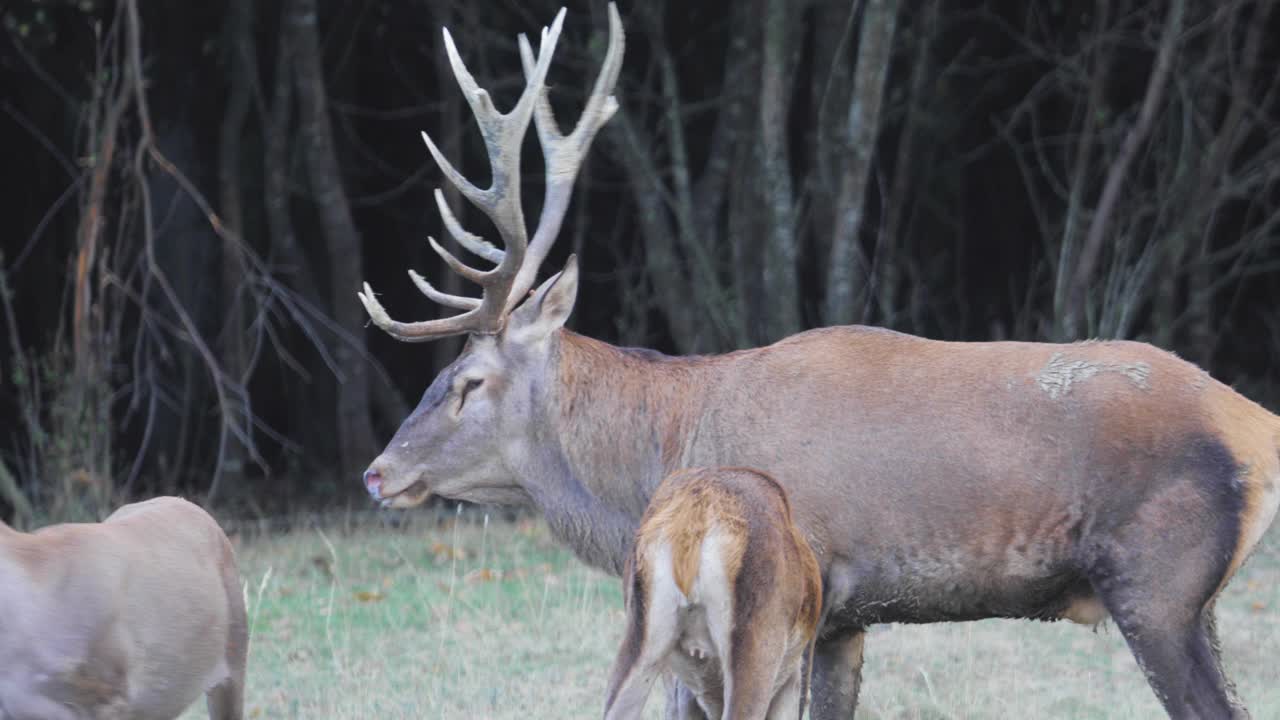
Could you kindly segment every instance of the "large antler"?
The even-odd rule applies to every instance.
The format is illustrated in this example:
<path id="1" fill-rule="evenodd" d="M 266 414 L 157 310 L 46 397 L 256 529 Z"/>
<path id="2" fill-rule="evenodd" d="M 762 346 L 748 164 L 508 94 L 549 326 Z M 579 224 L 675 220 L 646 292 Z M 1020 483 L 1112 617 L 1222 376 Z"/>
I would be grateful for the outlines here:
<path id="1" fill-rule="evenodd" d="M 507 314 L 517 305 L 534 282 L 538 268 L 558 234 L 571 196 L 573 184 L 593 138 L 618 108 L 612 93 L 618 77 L 625 42 L 620 18 L 614 3 L 609 4 L 610 42 L 602 68 L 576 128 L 567 136 L 560 133 L 546 96 L 545 79 L 566 12 L 562 7 L 550 29 L 543 29 L 536 60 L 524 34 L 518 37 L 527 86 L 512 111 L 504 114 L 496 110 L 488 93 L 478 86 L 461 59 L 446 27 L 442 33 L 452 69 L 481 129 L 492 170 L 492 185 L 482 191 L 456 171 L 424 131 L 423 139 L 442 172 L 461 193 L 492 220 L 503 242 L 502 250 L 462 228 L 437 187 L 434 195 L 446 229 L 463 248 L 497 265 L 486 272 L 465 264 L 429 236 L 431 247 L 455 273 L 482 286 L 481 299 L 441 293 L 415 271 L 408 270 L 412 281 L 431 301 L 465 311 L 455 316 L 407 324 L 390 318 L 366 282 L 358 295 L 375 325 L 402 341 L 417 342 L 466 333 L 496 333 L 503 328 Z M 531 117 L 535 117 L 546 166 L 546 186 L 543 209 L 531 244 L 529 240 L 520 198 L 520 147 Z"/>

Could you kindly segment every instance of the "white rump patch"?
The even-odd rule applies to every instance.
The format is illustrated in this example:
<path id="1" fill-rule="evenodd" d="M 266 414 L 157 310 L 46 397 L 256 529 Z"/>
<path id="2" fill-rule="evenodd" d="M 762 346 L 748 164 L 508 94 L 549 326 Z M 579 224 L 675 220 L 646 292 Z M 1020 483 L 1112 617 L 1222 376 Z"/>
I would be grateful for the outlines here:
<path id="1" fill-rule="evenodd" d="M 727 659 L 729 655 L 730 641 L 733 625 L 733 596 L 734 578 L 727 577 L 722 546 L 728 539 L 714 526 L 704 537 L 701 549 L 700 571 L 692 591 L 696 601 L 705 607 L 706 625 L 713 651 L 716 656 Z"/>

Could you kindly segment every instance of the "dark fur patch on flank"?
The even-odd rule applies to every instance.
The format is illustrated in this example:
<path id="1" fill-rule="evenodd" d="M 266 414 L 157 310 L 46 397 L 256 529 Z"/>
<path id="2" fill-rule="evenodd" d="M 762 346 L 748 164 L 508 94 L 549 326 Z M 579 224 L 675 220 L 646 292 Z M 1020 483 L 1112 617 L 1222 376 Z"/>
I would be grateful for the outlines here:
<path id="1" fill-rule="evenodd" d="M 1220 439 L 1210 435 L 1197 435 L 1189 440 L 1176 468 L 1181 475 L 1197 478 L 1197 485 L 1216 521 L 1214 525 L 1215 556 L 1222 558 L 1224 574 L 1234 556 L 1238 545 L 1246 504 L 1245 487 L 1243 481 L 1246 470 Z"/>

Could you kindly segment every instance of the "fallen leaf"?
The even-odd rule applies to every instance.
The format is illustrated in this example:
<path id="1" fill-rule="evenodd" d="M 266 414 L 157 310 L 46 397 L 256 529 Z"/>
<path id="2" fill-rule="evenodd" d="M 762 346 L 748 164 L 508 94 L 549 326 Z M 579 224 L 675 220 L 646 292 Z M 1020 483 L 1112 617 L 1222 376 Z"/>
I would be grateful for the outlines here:
<path id="1" fill-rule="evenodd" d="M 465 582 L 472 583 L 492 581 L 498 579 L 501 575 L 501 571 L 497 571 L 487 568 L 481 568 L 469 572 L 464 578 Z"/>
<path id="2" fill-rule="evenodd" d="M 437 562 L 441 562 L 449 560 L 464 559 L 466 556 L 466 552 L 460 548 L 440 542 L 436 542 L 431 547 L 431 551 Z"/>
<path id="3" fill-rule="evenodd" d="M 357 600 L 364 603 L 379 602 L 385 598 L 385 594 L 379 591 L 356 591 L 354 595 Z"/>

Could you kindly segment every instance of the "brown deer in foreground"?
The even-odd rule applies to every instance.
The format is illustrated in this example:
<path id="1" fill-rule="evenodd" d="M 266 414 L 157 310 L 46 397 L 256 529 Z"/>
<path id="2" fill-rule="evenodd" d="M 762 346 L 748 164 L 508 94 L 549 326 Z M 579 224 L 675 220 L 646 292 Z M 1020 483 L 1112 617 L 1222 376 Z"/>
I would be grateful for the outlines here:
<path id="1" fill-rule="evenodd" d="M 793 521 L 785 491 L 769 476 L 747 468 L 707 468 L 676 471 L 659 485 L 642 519 L 623 577 L 628 626 L 612 672 L 605 709 L 606 720 L 639 719 L 649 692 L 660 673 L 671 672 L 690 689 L 702 710 L 712 718 L 800 719 L 808 692 L 807 653 L 812 651 L 821 606 L 821 581 L 817 560 Z"/>
<path id="2" fill-rule="evenodd" d="M 123 506 L 101 523 L 52 525 L 27 535 L 0 523 L 0 714 L 5 720 L 58 720 L 105 719 L 167 720 L 176 718 L 204 692 L 211 720 L 242 719 L 247 642 L 247 624 L 240 578 L 230 542 L 212 517 L 198 507 L 179 498 L 163 497 Z"/>
<path id="3" fill-rule="evenodd" d="M 865 629 L 875 623 L 960 621 L 995 617 L 1115 621 L 1168 713 L 1176 719 L 1244 715 L 1220 667 L 1212 615 L 1213 602 L 1271 524 L 1280 500 L 1280 419 L 1185 361 L 1145 343 L 940 342 L 867 326 L 832 327 L 800 333 L 767 347 L 708 357 L 669 357 L 650 351 L 617 348 L 563 329 L 578 292 L 575 260 L 525 297 L 562 223 L 574 178 L 594 135 L 617 108 L 611 94 L 624 52 L 621 20 L 611 5 L 609 50 L 576 130 L 561 136 L 545 96 L 544 81 L 563 15 L 543 34 L 537 57 L 521 39 L 527 87 L 512 112 L 501 115 L 466 70 L 446 32 L 446 48 L 491 156 L 492 186 L 482 190 L 465 180 L 427 139 L 429 151 L 461 193 L 491 218 L 504 244 L 501 250 L 462 229 L 437 193 L 445 225 L 462 246 L 497 265 L 488 271 L 471 268 L 431 241 L 449 266 L 484 289 L 480 299 L 441 293 L 411 272 L 426 296 L 463 313 L 410 324 L 391 320 L 367 285 L 360 297 L 375 325 L 407 343 L 469 333 L 460 357 L 440 373 L 363 479 L 371 496 L 387 507 L 411 507 L 433 495 L 481 503 L 533 506 L 543 513 L 554 533 L 585 561 L 619 575 L 647 503 L 663 477 L 682 467 L 735 465 L 760 468 L 781 482 L 823 573 L 824 605 L 813 665 L 813 718 L 848 720 L 857 700 Z M 532 117 L 548 165 L 543 211 L 530 241 L 520 204 L 519 143 Z M 700 716 L 686 689 L 675 683 L 669 698 L 685 716 Z"/>

